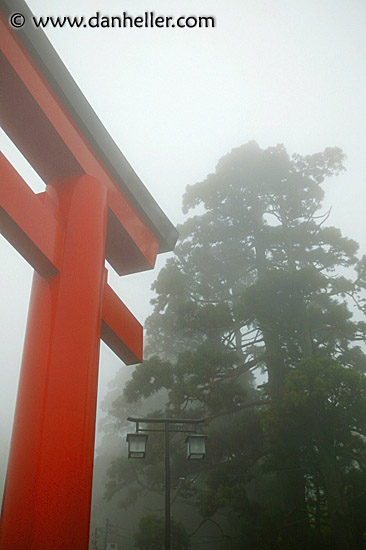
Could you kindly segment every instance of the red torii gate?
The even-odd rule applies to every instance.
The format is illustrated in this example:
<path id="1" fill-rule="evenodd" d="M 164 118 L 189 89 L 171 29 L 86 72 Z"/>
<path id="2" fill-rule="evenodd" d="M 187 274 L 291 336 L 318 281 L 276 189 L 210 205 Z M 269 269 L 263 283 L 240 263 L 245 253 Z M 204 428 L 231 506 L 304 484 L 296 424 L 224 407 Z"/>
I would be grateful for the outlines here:
<path id="1" fill-rule="evenodd" d="M 100 338 L 128 365 L 142 360 L 142 327 L 108 285 L 105 258 L 120 275 L 152 268 L 158 252 L 172 250 L 178 234 L 108 135 L 43 33 L 29 24 L 31 13 L 20 0 L 1 0 L 0 28 L 1 46 L 0 62 L 2 106 L 1 123 L 4 130 L 46 183 L 46 192 L 35 195 L 4 156 L 0 154 L 0 231 L 35 269 L 4 497 L 0 531 L 0 549 L 5 550 L 88 549 L 99 352 Z M 16 32 L 9 27 L 8 16 L 18 10 L 29 21 L 24 28 Z"/>

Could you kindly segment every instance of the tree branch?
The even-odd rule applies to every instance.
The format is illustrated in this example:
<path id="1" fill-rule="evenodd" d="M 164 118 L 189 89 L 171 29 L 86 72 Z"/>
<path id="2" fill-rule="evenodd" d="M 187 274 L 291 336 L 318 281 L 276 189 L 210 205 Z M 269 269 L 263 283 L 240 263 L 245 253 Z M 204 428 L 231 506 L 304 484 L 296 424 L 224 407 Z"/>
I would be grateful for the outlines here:
<path id="1" fill-rule="evenodd" d="M 200 521 L 193 531 L 189 534 L 188 533 L 188 537 L 191 537 L 196 534 L 199 530 L 205 523 L 209 521 L 211 522 L 218 527 L 223 537 L 228 538 L 226 539 L 232 540 L 232 537 L 231 537 L 225 533 L 219 523 L 214 520 L 211 518 L 204 518 L 204 519 Z"/>
<path id="2" fill-rule="evenodd" d="M 266 355 L 264 354 L 260 356 L 251 360 L 236 368 L 232 371 L 231 372 L 220 375 L 218 375 L 218 378 L 212 383 L 214 384 L 218 382 L 221 382 L 223 379 L 230 378 L 237 376 L 246 372 L 250 370 L 265 359 Z"/>
<path id="3" fill-rule="evenodd" d="M 237 408 L 225 411 L 215 414 L 204 417 L 204 422 L 209 422 L 214 419 L 222 416 L 230 414 L 235 413 L 248 408 L 266 405 L 270 404 L 273 402 L 270 400 L 259 400 L 255 401 L 244 404 Z"/>

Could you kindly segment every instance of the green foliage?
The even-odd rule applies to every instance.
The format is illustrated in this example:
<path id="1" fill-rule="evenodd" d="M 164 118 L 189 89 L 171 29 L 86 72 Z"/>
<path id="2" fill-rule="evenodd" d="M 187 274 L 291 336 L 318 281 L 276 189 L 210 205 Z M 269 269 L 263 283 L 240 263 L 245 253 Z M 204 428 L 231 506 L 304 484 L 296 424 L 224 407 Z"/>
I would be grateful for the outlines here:
<path id="1" fill-rule="evenodd" d="M 134 371 L 131 380 L 127 382 L 124 391 L 124 395 L 128 404 L 141 398 L 146 398 L 157 392 L 164 387 L 171 387 L 173 380 L 173 376 L 172 367 L 169 361 L 162 361 L 157 357 L 153 357 L 140 365 L 140 368 Z"/>
<path id="2" fill-rule="evenodd" d="M 179 498 L 191 498 L 205 525 L 210 520 L 220 525 L 219 513 L 229 516 L 221 527 L 227 548 L 292 550 L 314 548 L 345 550 L 365 547 L 366 516 L 361 505 L 365 496 L 361 486 L 365 473 L 365 385 L 366 357 L 363 347 L 366 336 L 365 310 L 366 258 L 357 258 L 358 245 L 334 227 L 325 225 L 331 212 L 322 212 L 323 181 L 344 171 L 342 150 L 335 147 L 313 155 L 289 155 L 283 145 L 262 149 L 253 141 L 226 154 L 205 180 L 188 187 L 183 200 L 184 212 L 200 208 L 179 227 L 180 237 L 174 256 L 168 260 L 154 284 L 154 311 L 146 322 L 148 359 L 136 369 L 123 394 L 112 407 L 112 415 L 121 419 L 126 406 L 164 394 L 165 415 L 180 417 L 206 417 L 207 465 L 183 466 L 182 441 L 175 440 L 171 465 L 177 476 L 185 470 L 186 479 L 178 494 Z M 144 466 L 135 466 L 109 493 L 157 486 L 159 447 Z M 119 473 L 111 467 L 110 479 L 119 480 Z"/>
<path id="3" fill-rule="evenodd" d="M 346 469 L 353 466 L 356 456 L 356 449 L 363 449 L 364 445 L 357 434 L 366 432 L 366 409 L 365 405 L 366 379 L 358 373 L 341 365 L 323 354 L 304 359 L 286 376 L 282 400 L 274 403 L 261 413 L 264 428 L 269 437 L 276 442 L 276 448 L 283 448 L 286 454 L 291 447 L 292 453 L 297 453 L 299 462 L 304 467 L 320 467 L 322 454 L 326 454 L 330 460 L 340 468 Z"/>
<path id="4" fill-rule="evenodd" d="M 361 541 L 366 528 L 366 512 L 357 504 L 363 500 L 362 481 L 365 475 L 366 447 L 362 434 L 366 433 L 366 407 L 365 403 L 366 385 L 365 377 L 354 371 L 343 366 L 326 356 L 319 354 L 311 358 L 304 359 L 286 376 L 282 400 L 270 405 L 267 410 L 261 413 L 263 427 L 271 443 L 273 451 L 265 467 L 272 471 L 278 469 L 291 482 L 292 474 L 300 472 L 304 480 L 311 538 L 316 530 L 324 546 L 326 540 L 330 548 L 336 547 L 339 530 L 344 529 L 341 533 L 344 547 L 363 548 Z"/>
<path id="5" fill-rule="evenodd" d="M 140 519 L 138 529 L 134 536 L 134 547 L 140 550 L 164 550 L 164 523 L 163 519 L 155 515 L 151 514 L 145 516 Z M 182 523 L 175 521 L 172 517 L 171 522 L 171 550 L 187 550 L 189 547 L 189 539 L 185 529 Z"/>

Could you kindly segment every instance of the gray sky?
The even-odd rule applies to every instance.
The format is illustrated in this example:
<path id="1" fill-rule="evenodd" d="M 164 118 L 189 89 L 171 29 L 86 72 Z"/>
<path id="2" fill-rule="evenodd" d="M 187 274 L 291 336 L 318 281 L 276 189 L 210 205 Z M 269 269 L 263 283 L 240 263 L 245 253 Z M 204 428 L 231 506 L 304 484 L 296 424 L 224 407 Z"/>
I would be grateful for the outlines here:
<path id="1" fill-rule="evenodd" d="M 262 147 L 284 143 L 290 153 L 310 154 L 335 145 L 342 147 L 347 156 L 347 173 L 326 183 L 327 205 L 333 207 L 329 223 L 340 227 L 343 233 L 357 240 L 366 253 L 364 212 L 366 205 L 365 175 L 366 171 L 366 40 L 365 35 L 366 5 L 364 0 L 214 0 L 76 0 L 28 0 L 29 7 L 39 16 L 76 15 L 89 17 L 100 11 L 102 15 L 119 15 L 125 11 L 135 16 L 151 10 L 158 15 L 213 15 L 216 19 L 216 29 L 47 29 L 47 35 L 95 111 L 135 170 L 173 223 L 182 222 L 181 199 L 185 186 L 201 180 L 214 169 L 218 159 L 234 147 L 253 139 Z M 1 448 L 8 448 L 24 334 L 32 270 L 2 237 L 0 243 L 0 259 L 2 270 L 0 330 L 0 351 L 2 374 L 0 389 L 0 426 Z M 141 322 L 149 313 L 150 285 L 165 260 L 162 256 L 155 271 L 119 278 L 110 270 L 110 283 Z M 2 133 L 3 151 L 35 191 L 43 191 L 43 184 Z M 103 346 L 101 360 L 100 393 L 105 392 L 106 384 L 119 367 L 119 361 Z M 0 454 L 0 491 L 5 464 Z"/>

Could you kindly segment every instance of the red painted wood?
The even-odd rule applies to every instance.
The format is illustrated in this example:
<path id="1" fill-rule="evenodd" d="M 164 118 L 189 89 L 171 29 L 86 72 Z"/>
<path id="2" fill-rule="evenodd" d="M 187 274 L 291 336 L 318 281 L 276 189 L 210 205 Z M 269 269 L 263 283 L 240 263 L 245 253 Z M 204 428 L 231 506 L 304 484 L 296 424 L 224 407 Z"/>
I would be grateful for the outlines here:
<path id="1" fill-rule="evenodd" d="M 3 76 L 2 104 L 3 108 L 1 118 L 5 131 L 47 184 L 45 193 L 36 196 L 4 158 L 0 158 L 1 192 L 0 228 L 8 239 L 38 272 L 34 276 L 2 513 L 0 532 L 1 550 L 86 550 L 88 546 L 100 337 L 128 364 L 142 360 L 142 327 L 107 284 L 104 263 L 105 257 L 120 275 L 153 267 L 159 246 L 158 240 L 123 193 L 20 43 L 4 19 L 0 15 L 0 70 Z"/>
<path id="2" fill-rule="evenodd" d="M 159 246 L 158 240 L 123 194 L 111 175 L 95 153 L 85 137 L 81 133 L 65 109 L 3 18 L 0 13 L 0 40 L 2 54 L 0 56 L 0 70 L 3 75 L 2 122 L 5 131 L 45 182 L 49 183 L 61 177 L 67 177 L 83 173 L 91 175 L 103 182 L 108 190 L 108 204 L 114 215 L 114 222 L 118 219 L 119 231 L 113 225 L 113 231 L 107 233 L 107 259 L 119 274 L 132 273 L 139 270 L 150 269 L 154 266 Z M 37 128 L 37 139 L 34 139 L 34 128 Z M 124 246 L 127 241 L 129 246 Z"/>
<path id="3" fill-rule="evenodd" d="M 63 228 L 43 202 L 42 198 L 33 192 L 4 156 L 0 152 L 0 183 L 1 187 L 0 202 L 0 231 L 4 236 L 40 275 L 55 275 L 60 268 L 62 256 L 64 236 Z"/>
<path id="4" fill-rule="evenodd" d="M 93 460 L 99 353 L 104 275 L 105 240 L 107 217 L 107 193 L 104 185 L 94 178 L 83 176 L 54 187 L 49 186 L 47 191 L 57 203 L 65 222 L 65 239 L 62 269 L 56 276 L 49 278 L 34 276 L 24 352 L 17 401 L 1 524 L 0 546 L 2 550 L 46 550 L 50 548 L 61 550 L 88 549 L 91 490 Z"/>
<path id="5" fill-rule="evenodd" d="M 135 364 L 142 361 L 143 343 L 143 328 L 142 326 L 107 283 L 104 288 L 102 318 L 101 337 L 104 342 L 127 364 Z"/>

